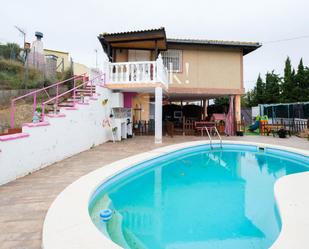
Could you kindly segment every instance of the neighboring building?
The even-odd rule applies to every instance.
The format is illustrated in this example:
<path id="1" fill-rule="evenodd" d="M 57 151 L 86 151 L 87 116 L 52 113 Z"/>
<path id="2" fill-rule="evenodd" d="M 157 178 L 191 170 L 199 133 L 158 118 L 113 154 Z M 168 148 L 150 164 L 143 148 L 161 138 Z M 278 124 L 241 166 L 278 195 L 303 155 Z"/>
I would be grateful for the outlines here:
<path id="1" fill-rule="evenodd" d="M 124 93 L 125 107 L 132 107 L 136 112 L 141 111 L 140 115 L 136 114 L 134 118 L 146 120 L 153 117 L 155 110 L 154 105 L 162 102 L 161 90 L 169 101 L 179 102 L 201 101 L 206 115 L 208 99 L 226 96 L 234 96 L 235 116 L 235 121 L 241 121 L 240 98 L 245 92 L 243 81 L 243 56 L 259 48 L 261 44 L 253 42 L 244 42 L 188 39 L 167 39 L 164 27 L 159 29 L 106 34 L 101 34 L 98 38 L 110 61 L 107 66 L 107 87 Z M 149 106 L 145 108 L 147 102 Z"/>
<path id="2" fill-rule="evenodd" d="M 68 52 L 61 51 L 48 49 L 44 49 L 44 54 L 50 56 L 56 56 L 57 58 L 57 72 L 62 72 L 66 70 L 71 67 L 71 62 L 70 57 Z"/>
<path id="3" fill-rule="evenodd" d="M 73 69 L 74 75 L 79 75 L 85 73 L 89 74 L 90 73 L 90 69 L 85 65 L 80 63 L 74 62 L 72 60 L 70 56 L 69 52 L 60 51 L 58 50 L 44 49 L 44 52 L 45 56 L 53 56 L 57 57 L 57 72 L 63 72 L 67 70 L 73 65 Z"/>

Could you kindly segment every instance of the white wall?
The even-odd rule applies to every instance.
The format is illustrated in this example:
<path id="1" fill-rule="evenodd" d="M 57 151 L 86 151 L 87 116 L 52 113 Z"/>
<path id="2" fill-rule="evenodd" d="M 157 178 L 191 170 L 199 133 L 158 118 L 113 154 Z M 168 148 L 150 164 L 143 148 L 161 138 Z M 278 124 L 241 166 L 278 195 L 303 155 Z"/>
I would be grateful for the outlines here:
<path id="1" fill-rule="evenodd" d="M 260 113 L 260 109 L 259 106 L 256 106 L 251 108 L 252 112 L 252 117 L 254 118 L 261 115 Z"/>
<path id="2" fill-rule="evenodd" d="M 89 105 L 78 105 L 78 110 L 60 110 L 67 116 L 62 118 L 47 118 L 50 124 L 49 126 L 37 127 L 30 128 L 24 126 L 23 131 L 31 136 L 24 138 L 0 142 L 0 185 L 6 183 L 29 173 L 83 151 L 90 149 L 91 146 L 100 144 L 112 139 L 111 129 L 102 125 L 104 119 L 109 117 L 113 103 L 123 103 L 122 94 L 113 94 L 110 90 L 97 86 L 97 93 L 101 94 L 97 100 L 90 100 Z M 104 106 L 102 104 L 102 99 L 109 99 L 108 103 Z"/>

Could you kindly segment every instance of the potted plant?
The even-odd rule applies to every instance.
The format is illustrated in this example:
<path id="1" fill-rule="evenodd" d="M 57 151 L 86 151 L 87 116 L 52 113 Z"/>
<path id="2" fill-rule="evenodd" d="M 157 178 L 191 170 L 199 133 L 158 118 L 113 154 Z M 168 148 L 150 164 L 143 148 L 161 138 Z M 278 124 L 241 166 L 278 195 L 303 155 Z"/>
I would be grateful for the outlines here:
<path id="1" fill-rule="evenodd" d="M 104 99 L 102 102 L 103 107 L 104 106 L 108 103 L 108 99 Z"/>
<path id="2" fill-rule="evenodd" d="M 287 130 L 286 130 L 282 128 L 283 129 L 278 130 L 278 133 L 277 131 L 279 138 L 286 138 L 287 134 Z"/>

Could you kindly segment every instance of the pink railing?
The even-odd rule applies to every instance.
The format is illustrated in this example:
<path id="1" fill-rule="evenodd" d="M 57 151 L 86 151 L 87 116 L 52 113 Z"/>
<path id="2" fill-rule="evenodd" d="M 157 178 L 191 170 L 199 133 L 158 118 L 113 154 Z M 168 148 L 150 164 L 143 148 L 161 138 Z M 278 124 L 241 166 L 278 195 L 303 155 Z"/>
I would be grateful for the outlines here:
<path id="1" fill-rule="evenodd" d="M 76 81 L 79 79 L 83 79 L 83 84 L 85 83 L 86 79 L 86 75 L 85 73 L 80 75 L 72 77 L 63 81 L 59 82 L 56 83 L 46 87 L 33 91 L 26 94 L 18 97 L 11 100 L 11 109 L 10 124 L 11 128 L 14 128 L 15 124 L 15 105 L 16 101 L 17 101 L 30 96 L 33 96 L 33 112 L 35 112 L 37 107 L 37 94 L 48 89 L 54 88 L 55 86 L 56 90 L 56 96 L 53 98 L 51 99 L 56 100 L 57 103 L 59 98 L 60 97 L 64 95 L 62 94 L 59 95 L 59 85 L 63 84 L 71 80 L 75 81 L 74 82 L 74 87 L 75 89 Z"/>
<path id="2" fill-rule="evenodd" d="M 94 81 L 98 79 L 100 80 L 104 79 L 105 81 L 105 74 L 102 74 L 98 76 L 93 78 L 93 79 L 86 81 L 85 81 L 81 84 L 77 86 L 75 85 L 75 81 L 74 83 L 74 87 L 71 89 L 57 96 L 46 101 L 42 103 L 42 122 L 44 121 L 45 117 L 45 108 L 47 104 L 53 101 L 58 97 L 58 98 L 68 94 L 69 93 L 73 92 L 73 105 L 75 108 L 76 102 L 76 90 L 83 87 L 88 86 L 86 85 L 91 86 L 90 95 L 92 97 L 94 93 L 93 90 Z"/>

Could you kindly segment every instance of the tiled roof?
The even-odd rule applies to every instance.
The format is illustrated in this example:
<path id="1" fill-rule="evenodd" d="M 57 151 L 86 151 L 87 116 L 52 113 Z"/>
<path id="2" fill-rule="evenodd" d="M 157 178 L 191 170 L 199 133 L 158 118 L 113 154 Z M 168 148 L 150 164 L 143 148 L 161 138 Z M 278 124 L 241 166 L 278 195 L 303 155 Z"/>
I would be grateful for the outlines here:
<path id="1" fill-rule="evenodd" d="M 156 29 L 137 30 L 133 31 L 120 32 L 114 33 L 103 33 L 98 37 L 101 43 L 104 43 L 104 41 L 113 42 L 113 40 L 126 39 L 131 36 L 135 36 L 142 37 L 145 35 L 156 35 L 160 34 L 165 41 L 165 38 L 167 43 L 171 45 L 186 45 L 207 46 L 226 47 L 242 49 L 244 55 L 248 54 L 261 46 L 261 44 L 257 42 L 252 42 L 230 41 L 216 40 L 194 39 L 179 39 L 171 38 L 166 39 L 164 26 L 160 28 Z"/>
<path id="2" fill-rule="evenodd" d="M 250 42 L 232 41 L 214 40 L 195 39 L 181 39 L 169 38 L 168 37 L 167 42 L 174 43 L 190 44 L 209 45 L 213 45 L 232 46 L 247 46 L 260 47 L 261 45 L 260 43 L 256 42 Z"/>
<path id="3" fill-rule="evenodd" d="M 120 35 L 133 34 L 147 32 L 159 31 L 163 31 L 165 30 L 164 27 L 160 27 L 162 28 L 152 29 L 141 30 L 129 31 L 124 32 L 108 33 L 103 33 L 99 35 L 101 36 L 109 36 Z"/>

